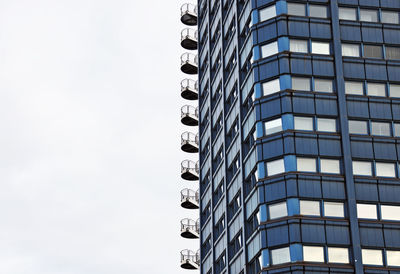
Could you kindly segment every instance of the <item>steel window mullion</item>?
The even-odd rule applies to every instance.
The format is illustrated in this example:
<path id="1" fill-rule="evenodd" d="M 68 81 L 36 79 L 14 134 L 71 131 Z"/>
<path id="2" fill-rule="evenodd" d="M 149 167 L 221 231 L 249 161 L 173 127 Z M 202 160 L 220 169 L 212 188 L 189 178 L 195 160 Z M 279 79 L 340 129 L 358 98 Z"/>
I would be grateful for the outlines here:
<path id="1" fill-rule="evenodd" d="M 343 153 L 343 157 L 347 199 L 350 227 L 351 240 L 352 244 L 354 268 L 356 274 L 363 274 L 364 272 L 362 262 L 361 246 L 356 204 L 355 190 L 355 186 L 352 167 L 352 161 L 350 139 L 349 134 L 347 110 L 343 69 L 339 18 L 338 1 L 336 0 L 331 0 L 330 4 L 332 17 L 332 23 L 333 45 L 335 60 L 335 70 L 337 87 L 337 91 L 341 137 Z"/>

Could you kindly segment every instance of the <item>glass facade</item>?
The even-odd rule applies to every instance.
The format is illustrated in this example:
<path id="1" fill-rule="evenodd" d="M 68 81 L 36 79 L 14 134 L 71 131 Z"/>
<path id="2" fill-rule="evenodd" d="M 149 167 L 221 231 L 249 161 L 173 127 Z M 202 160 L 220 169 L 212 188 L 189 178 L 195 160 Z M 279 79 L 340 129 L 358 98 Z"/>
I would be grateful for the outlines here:
<path id="1" fill-rule="evenodd" d="M 314 273 L 400 273 L 400 84 L 400 0 L 198 0 L 198 39 L 199 135 L 200 268 L 201 274 Z"/>

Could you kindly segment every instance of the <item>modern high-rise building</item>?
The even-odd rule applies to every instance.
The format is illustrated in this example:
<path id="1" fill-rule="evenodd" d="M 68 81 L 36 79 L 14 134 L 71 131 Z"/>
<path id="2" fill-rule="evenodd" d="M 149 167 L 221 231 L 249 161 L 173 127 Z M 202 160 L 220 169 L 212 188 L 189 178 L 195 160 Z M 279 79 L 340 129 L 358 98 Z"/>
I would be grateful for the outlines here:
<path id="1" fill-rule="evenodd" d="M 199 163 L 193 166 L 193 180 L 199 178 L 200 252 L 193 259 L 199 263 L 201 274 L 314 273 L 400 273 L 400 21 L 400 0 L 199 0 L 197 8 L 198 56 L 188 55 L 182 62 L 182 71 L 198 74 L 198 137 Z"/>

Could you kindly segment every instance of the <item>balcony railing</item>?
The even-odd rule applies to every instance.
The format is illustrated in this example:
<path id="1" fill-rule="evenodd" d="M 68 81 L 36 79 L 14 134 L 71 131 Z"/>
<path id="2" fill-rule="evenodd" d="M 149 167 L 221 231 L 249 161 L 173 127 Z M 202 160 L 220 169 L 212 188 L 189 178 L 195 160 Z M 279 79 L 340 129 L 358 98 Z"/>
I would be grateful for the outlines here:
<path id="1" fill-rule="evenodd" d="M 199 179 L 199 170 L 198 163 L 193 162 L 195 161 L 188 160 L 184 160 L 181 164 L 181 175 L 182 179 L 188 180 L 190 181 L 194 181 Z"/>
<path id="2" fill-rule="evenodd" d="M 199 224 L 199 220 L 195 221 L 191 219 L 187 218 L 181 220 L 181 236 L 184 238 L 192 239 L 196 239 L 199 238 L 199 229 L 200 231 Z"/>
<path id="3" fill-rule="evenodd" d="M 181 108 L 181 121 L 184 125 L 191 126 L 198 126 L 198 119 L 199 117 L 198 112 L 198 108 L 188 105 L 186 105 Z"/>
<path id="4" fill-rule="evenodd" d="M 197 252 L 196 253 L 190 250 L 186 249 L 181 251 L 181 267 L 185 269 L 197 269 L 199 268 L 200 260 L 200 255 L 199 251 Z"/>
<path id="5" fill-rule="evenodd" d="M 187 25 L 192 26 L 197 25 L 197 16 L 198 12 L 197 10 L 197 6 L 192 4 L 186 3 L 181 6 L 181 22 Z"/>
<path id="6" fill-rule="evenodd" d="M 198 73 L 198 56 L 194 54 L 189 53 L 185 53 L 181 55 L 181 71 L 187 74 L 194 75 Z"/>
<path id="7" fill-rule="evenodd" d="M 194 80 L 190 79 L 185 79 L 181 81 L 181 97 L 187 100 L 197 100 L 198 98 L 198 82 Z"/>
<path id="8" fill-rule="evenodd" d="M 181 31 L 181 46 L 186 49 L 189 50 L 196 50 L 198 45 L 198 31 L 190 28 L 186 28 Z"/>
<path id="9" fill-rule="evenodd" d="M 196 153 L 199 151 L 199 147 L 197 134 L 196 134 L 189 132 L 184 132 L 181 136 L 181 147 L 182 151 L 190 153 Z"/>
<path id="10" fill-rule="evenodd" d="M 186 188 L 181 191 L 181 205 L 183 208 L 190 209 L 198 209 L 199 207 L 199 190 L 196 191 L 189 189 Z"/>

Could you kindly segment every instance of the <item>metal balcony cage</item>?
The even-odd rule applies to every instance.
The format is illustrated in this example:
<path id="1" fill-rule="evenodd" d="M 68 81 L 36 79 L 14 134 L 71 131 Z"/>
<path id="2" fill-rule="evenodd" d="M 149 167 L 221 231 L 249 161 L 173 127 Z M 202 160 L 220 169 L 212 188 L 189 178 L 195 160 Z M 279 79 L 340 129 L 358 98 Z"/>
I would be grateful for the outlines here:
<path id="1" fill-rule="evenodd" d="M 199 117 L 198 108 L 188 105 L 186 105 L 181 108 L 181 121 L 184 125 L 191 126 L 198 126 L 198 119 Z"/>
<path id="2" fill-rule="evenodd" d="M 189 132 L 183 132 L 181 136 L 181 147 L 182 151 L 190 153 L 197 153 L 199 150 L 198 138 L 197 134 L 196 134 Z"/>
<path id="3" fill-rule="evenodd" d="M 181 220 L 181 236 L 185 238 L 191 239 L 195 239 L 199 238 L 200 229 L 199 220 L 195 221 L 191 219 L 187 218 Z"/>
<path id="4" fill-rule="evenodd" d="M 200 264 L 200 253 L 198 250 L 196 253 L 190 250 L 186 249 L 181 251 L 181 267 L 185 269 L 198 269 Z"/>
<path id="5" fill-rule="evenodd" d="M 181 205 L 183 208 L 190 209 L 198 209 L 199 207 L 199 190 L 196 191 L 189 189 L 186 188 L 181 191 Z"/>
<path id="6" fill-rule="evenodd" d="M 190 3 L 186 3 L 181 6 L 181 22 L 184 24 L 191 26 L 197 25 L 197 20 L 198 10 L 197 5 L 189 4 Z"/>
<path id="7" fill-rule="evenodd" d="M 181 81 L 181 97 L 187 100 L 197 100 L 198 98 L 198 81 L 197 81 L 190 79 L 185 79 Z"/>
<path id="8" fill-rule="evenodd" d="M 181 46 L 186 49 L 189 50 L 195 50 L 197 49 L 198 41 L 198 31 L 194 29 L 188 28 L 186 28 L 181 31 Z"/>
<path id="9" fill-rule="evenodd" d="M 199 172 L 198 163 L 193 162 L 195 161 L 187 160 L 183 160 L 181 164 L 181 175 L 182 179 L 188 180 L 190 181 L 194 181 L 199 179 Z"/>
<path id="10" fill-rule="evenodd" d="M 193 75 L 198 73 L 198 56 L 194 54 L 189 53 L 185 53 L 181 55 L 181 71 L 187 74 Z"/>
<path id="11" fill-rule="evenodd" d="M 189 218 L 186 218 L 181 220 L 181 231 L 185 230 L 190 229 L 197 232 L 198 234 L 199 230 L 199 219 L 196 221 L 193 220 Z"/>

